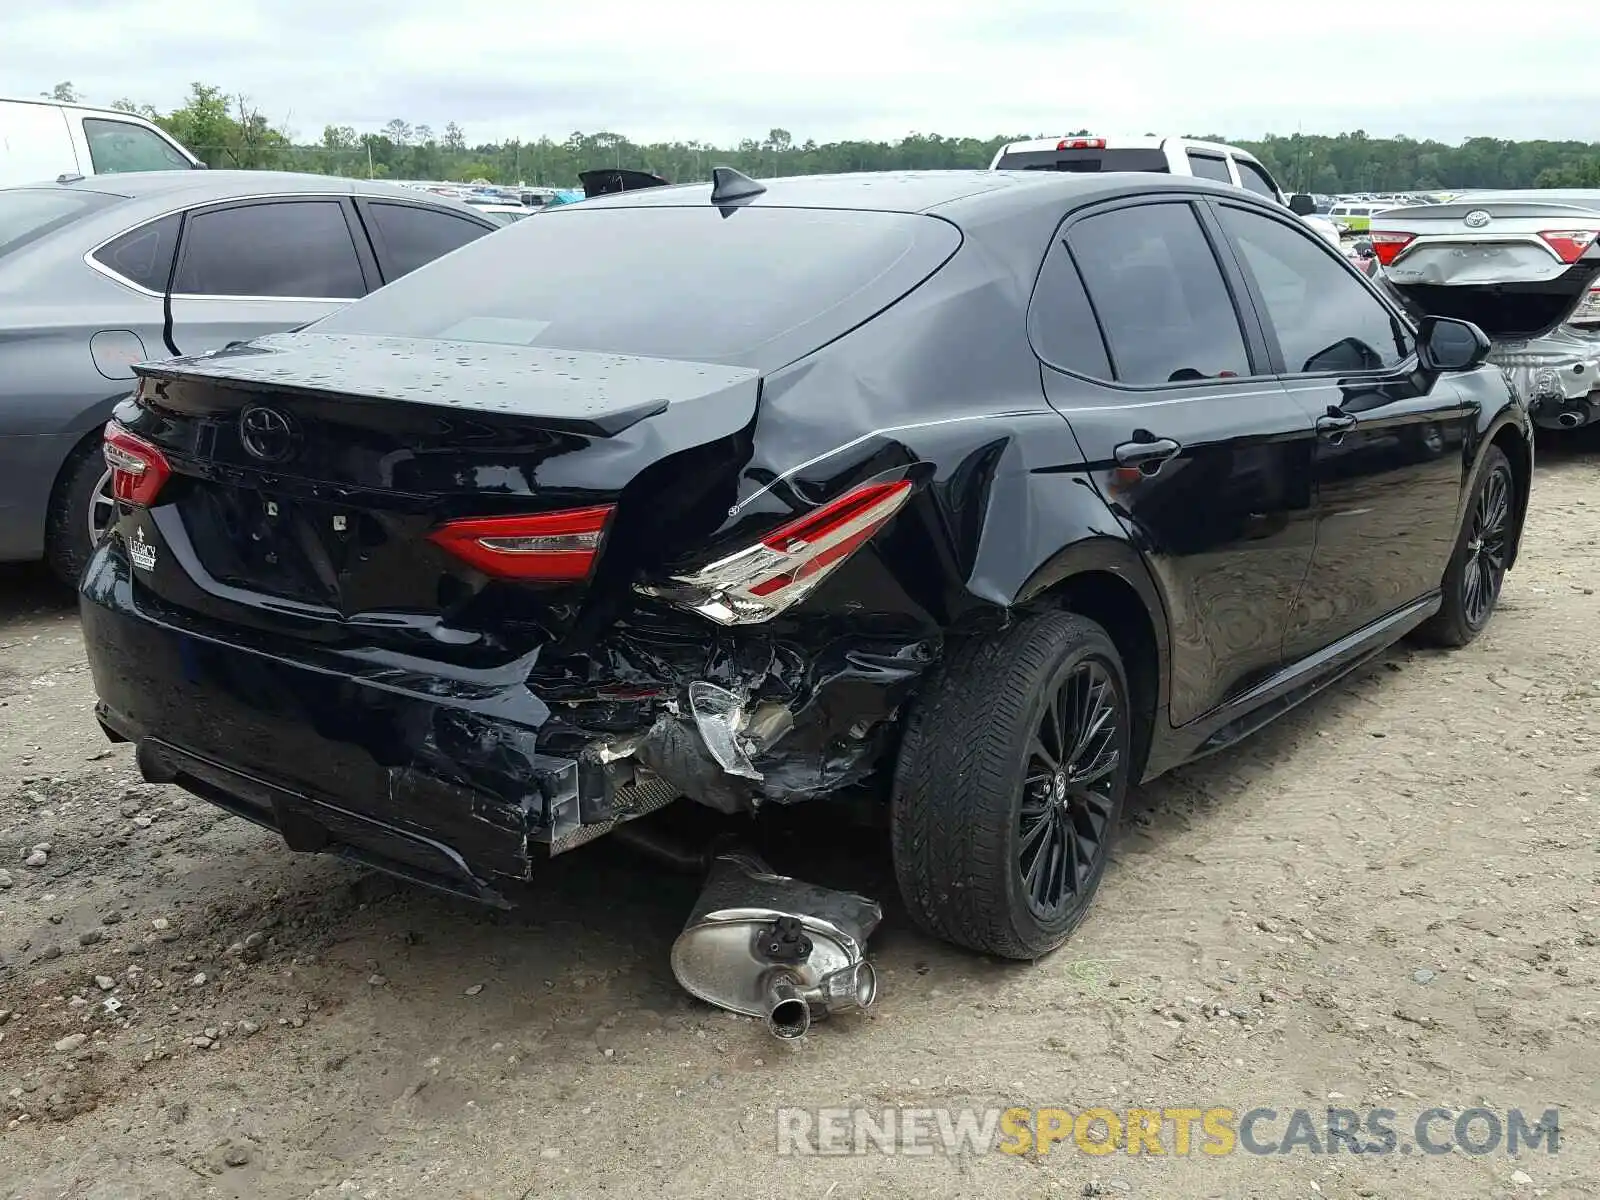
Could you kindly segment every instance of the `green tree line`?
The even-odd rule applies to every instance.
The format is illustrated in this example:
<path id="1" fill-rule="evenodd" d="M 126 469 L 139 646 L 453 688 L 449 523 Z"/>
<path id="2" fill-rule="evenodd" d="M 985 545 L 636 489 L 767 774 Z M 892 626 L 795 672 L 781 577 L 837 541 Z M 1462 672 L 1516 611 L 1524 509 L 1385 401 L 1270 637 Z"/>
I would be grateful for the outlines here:
<path id="1" fill-rule="evenodd" d="M 469 180 L 562 187 L 577 186 L 579 171 L 608 166 L 646 170 L 674 182 L 707 179 L 713 166 L 729 165 L 759 177 L 867 170 L 985 168 L 1003 143 L 1045 134 L 1011 133 L 986 139 L 914 133 L 893 141 L 798 141 L 784 128 L 725 147 L 698 141 L 636 143 L 620 133 L 601 132 L 473 144 L 455 121 L 438 129 L 396 118 L 378 132 L 358 132 L 350 126 L 329 125 L 315 143 L 304 143 L 270 121 L 248 97 L 196 82 L 184 104 L 167 112 L 123 98 L 112 106 L 151 118 L 215 168 L 284 169 L 352 176 L 404 179 Z M 1235 140 L 1219 134 L 1196 135 L 1240 145 L 1258 155 L 1286 189 L 1331 193 L 1369 191 L 1549 187 L 1600 187 L 1600 142 L 1474 138 L 1457 145 L 1405 137 L 1379 138 L 1357 131 L 1335 135 L 1297 134 Z M 78 99 L 74 86 L 63 82 L 50 93 L 59 99 Z"/>

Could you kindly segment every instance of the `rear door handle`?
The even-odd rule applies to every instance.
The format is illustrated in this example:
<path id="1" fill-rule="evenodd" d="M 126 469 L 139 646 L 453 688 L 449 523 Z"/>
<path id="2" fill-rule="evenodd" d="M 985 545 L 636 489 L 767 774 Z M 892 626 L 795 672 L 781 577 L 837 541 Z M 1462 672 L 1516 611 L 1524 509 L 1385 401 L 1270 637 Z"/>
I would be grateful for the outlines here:
<path id="1" fill-rule="evenodd" d="M 1114 456 L 1118 464 L 1124 467 L 1135 467 L 1147 471 L 1158 470 L 1161 464 L 1177 455 L 1181 449 L 1180 443 L 1170 439 L 1156 439 L 1147 441 L 1133 441 L 1120 444 L 1114 448 Z"/>
<path id="2" fill-rule="evenodd" d="M 1317 419 L 1316 428 L 1319 435 L 1324 437 L 1337 438 L 1347 432 L 1357 424 L 1357 416 L 1345 413 L 1329 413 Z"/>

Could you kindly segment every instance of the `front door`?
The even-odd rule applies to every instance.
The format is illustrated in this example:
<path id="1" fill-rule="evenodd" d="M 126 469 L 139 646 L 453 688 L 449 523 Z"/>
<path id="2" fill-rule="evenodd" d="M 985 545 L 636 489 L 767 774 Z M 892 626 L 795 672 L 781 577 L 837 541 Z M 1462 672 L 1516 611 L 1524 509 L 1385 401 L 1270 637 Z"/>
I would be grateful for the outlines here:
<path id="1" fill-rule="evenodd" d="M 1170 626 L 1170 721 L 1177 726 L 1202 715 L 1272 675 L 1282 663 L 1282 636 L 1312 554 L 1311 461 L 1315 436 L 1312 419 L 1272 375 L 1258 324 L 1234 303 L 1240 287 L 1230 257 L 1216 254 L 1214 227 L 1187 197 L 1095 209 L 1069 222 L 1044 263 L 1030 315 L 1030 336 L 1045 362 L 1045 394 L 1073 427 L 1098 490 L 1143 554 L 1161 590 Z"/>
<path id="2" fill-rule="evenodd" d="M 1291 663 L 1371 624 L 1437 589 L 1454 545 L 1473 412 L 1453 380 L 1418 369 L 1414 340 L 1405 322 L 1346 261 L 1296 222 L 1221 202 L 1215 208 L 1259 306 L 1271 350 L 1288 391 L 1314 415 L 1318 430 L 1313 464 L 1317 517 L 1316 548 L 1284 645 L 1285 660 Z"/>
<path id="3" fill-rule="evenodd" d="M 353 211 L 347 203 L 330 196 L 236 202 L 197 210 L 185 216 L 169 300 L 171 350 L 184 356 L 208 352 L 233 342 L 299 327 L 332 312 L 379 285 L 369 252 L 359 251 Z"/>

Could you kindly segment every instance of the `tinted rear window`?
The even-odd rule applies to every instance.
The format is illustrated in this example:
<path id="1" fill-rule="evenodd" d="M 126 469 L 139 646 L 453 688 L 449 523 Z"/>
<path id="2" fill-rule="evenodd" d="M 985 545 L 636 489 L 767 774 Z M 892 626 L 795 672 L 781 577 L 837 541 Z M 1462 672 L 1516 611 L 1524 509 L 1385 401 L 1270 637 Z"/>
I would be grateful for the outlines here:
<path id="1" fill-rule="evenodd" d="M 319 332 L 422 337 L 720 362 L 770 369 L 831 341 L 910 291 L 943 263 L 961 242 L 955 227 L 937 218 L 904 213 L 745 207 L 723 212 L 709 205 L 689 207 L 572 207 L 525 220 L 441 258 L 316 324 Z"/>
<path id="2" fill-rule="evenodd" d="M 1001 170 L 1049 170 L 1086 173 L 1123 171 L 1153 173 L 1166 173 L 1169 169 L 1164 151 L 1158 149 L 1124 149 L 1015 152 L 1003 155 L 995 168 Z"/>
<path id="3" fill-rule="evenodd" d="M 14 188 L 0 190 L 0 257 L 69 224 L 85 215 L 115 203 L 121 198 L 100 193 L 57 188 Z"/>

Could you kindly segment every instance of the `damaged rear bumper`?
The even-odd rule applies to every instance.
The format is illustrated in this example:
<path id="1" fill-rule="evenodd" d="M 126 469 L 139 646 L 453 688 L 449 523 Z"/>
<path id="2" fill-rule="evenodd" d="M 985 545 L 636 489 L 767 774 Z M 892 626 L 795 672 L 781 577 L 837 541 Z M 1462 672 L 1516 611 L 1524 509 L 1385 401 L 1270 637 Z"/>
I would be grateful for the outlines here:
<path id="1" fill-rule="evenodd" d="M 1516 393 L 1525 399 L 1535 423 L 1546 428 L 1571 428 L 1590 423 L 1600 416 L 1600 329 L 1568 325 L 1538 339 L 1496 342 L 1488 360 L 1501 368 Z"/>
<path id="2" fill-rule="evenodd" d="M 491 670 L 475 670 L 389 653 L 350 653 L 260 640 L 247 629 L 216 630 L 136 589 L 120 545 L 113 540 L 97 553 L 83 579 L 80 608 L 101 723 L 111 737 L 136 743 L 142 771 L 280 833 L 293 850 L 333 852 L 437 889 L 504 905 L 503 884 L 530 878 L 540 860 L 573 848 L 685 795 L 726 812 L 828 792 L 867 773 L 899 696 L 923 667 L 922 655 L 863 657 L 842 651 L 836 676 L 789 707 L 769 703 L 735 715 L 744 772 L 730 772 L 712 752 L 694 711 L 672 699 L 620 710 L 640 714 L 631 728 L 618 728 L 614 704 L 608 733 L 584 732 L 582 703 L 542 700 L 533 656 Z M 763 753 L 781 737 L 783 753 Z"/>

